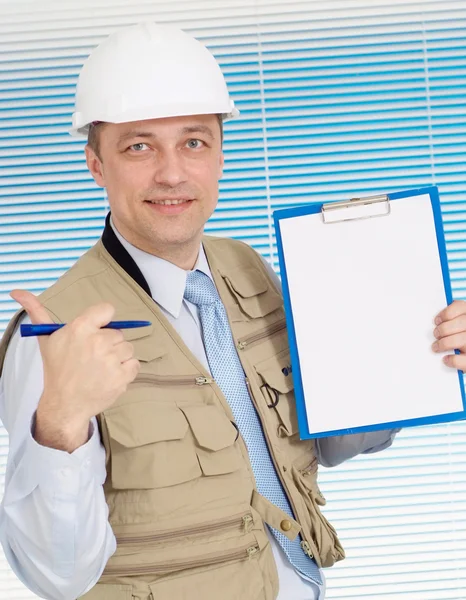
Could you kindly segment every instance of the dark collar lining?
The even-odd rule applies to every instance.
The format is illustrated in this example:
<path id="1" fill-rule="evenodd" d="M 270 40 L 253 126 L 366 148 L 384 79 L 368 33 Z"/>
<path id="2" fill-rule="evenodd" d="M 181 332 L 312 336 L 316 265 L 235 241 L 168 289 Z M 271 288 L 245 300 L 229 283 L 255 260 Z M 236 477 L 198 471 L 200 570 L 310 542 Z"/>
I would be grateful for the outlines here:
<path id="1" fill-rule="evenodd" d="M 105 248 L 118 264 L 122 267 L 146 293 L 151 297 L 151 291 L 142 273 L 136 263 L 121 243 L 115 234 L 110 223 L 110 213 L 108 213 L 105 223 L 105 227 L 102 236 L 102 242 Z"/>

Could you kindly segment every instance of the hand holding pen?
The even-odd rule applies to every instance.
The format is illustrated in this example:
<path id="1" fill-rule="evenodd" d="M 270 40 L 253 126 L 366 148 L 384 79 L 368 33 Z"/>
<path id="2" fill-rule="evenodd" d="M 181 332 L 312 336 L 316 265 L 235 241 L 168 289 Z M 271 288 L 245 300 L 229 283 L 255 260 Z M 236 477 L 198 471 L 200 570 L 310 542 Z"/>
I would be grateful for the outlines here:
<path id="1" fill-rule="evenodd" d="M 89 307 L 80 315 L 65 325 L 55 327 L 47 311 L 36 297 L 28 291 L 16 290 L 10 294 L 27 312 L 33 325 L 48 325 L 57 330 L 53 335 L 46 336 L 42 335 L 38 338 L 44 373 L 44 387 L 36 413 L 34 437 L 40 444 L 71 452 L 88 441 L 90 419 L 110 407 L 133 381 L 140 369 L 139 361 L 133 357 L 133 345 L 124 339 L 122 331 L 108 327 L 116 310 L 110 303 L 102 303 Z"/>

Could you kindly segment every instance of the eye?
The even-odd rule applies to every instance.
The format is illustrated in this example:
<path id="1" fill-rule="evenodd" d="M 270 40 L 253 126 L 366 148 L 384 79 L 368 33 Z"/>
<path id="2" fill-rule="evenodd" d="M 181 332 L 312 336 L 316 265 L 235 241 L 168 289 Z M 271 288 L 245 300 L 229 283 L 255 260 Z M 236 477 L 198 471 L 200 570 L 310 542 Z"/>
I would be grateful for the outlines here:
<path id="1" fill-rule="evenodd" d="M 129 148 L 130 150 L 134 150 L 136 152 L 140 152 L 144 150 L 148 149 L 148 146 L 142 142 L 131 145 Z"/>
<path id="2" fill-rule="evenodd" d="M 191 139 L 187 142 L 187 146 L 191 149 L 196 149 L 201 148 L 203 144 L 205 143 L 198 139 Z"/>

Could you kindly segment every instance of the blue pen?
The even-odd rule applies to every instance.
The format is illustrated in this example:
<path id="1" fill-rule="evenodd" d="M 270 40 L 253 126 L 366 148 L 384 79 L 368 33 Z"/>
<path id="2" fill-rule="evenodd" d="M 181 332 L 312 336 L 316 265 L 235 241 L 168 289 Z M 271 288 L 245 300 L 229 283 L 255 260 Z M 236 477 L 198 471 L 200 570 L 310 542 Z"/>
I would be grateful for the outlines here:
<path id="1" fill-rule="evenodd" d="M 20 329 L 21 337 L 25 337 L 49 335 L 66 325 L 64 324 L 21 324 Z M 151 322 L 147 321 L 111 321 L 102 328 L 115 329 L 129 329 L 133 328 L 146 327 L 151 325 Z"/>

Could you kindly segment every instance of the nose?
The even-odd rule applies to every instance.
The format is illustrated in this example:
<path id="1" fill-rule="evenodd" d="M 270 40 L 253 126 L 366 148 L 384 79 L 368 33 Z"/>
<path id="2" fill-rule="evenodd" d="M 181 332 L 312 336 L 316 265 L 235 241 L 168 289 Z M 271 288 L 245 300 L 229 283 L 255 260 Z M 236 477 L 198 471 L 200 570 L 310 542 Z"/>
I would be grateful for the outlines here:
<path id="1" fill-rule="evenodd" d="M 184 167 L 183 160 L 175 148 L 171 149 L 166 149 L 158 151 L 155 163 L 154 180 L 157 184 L 175 187 L 186 181 L 186 173 Z"/>

